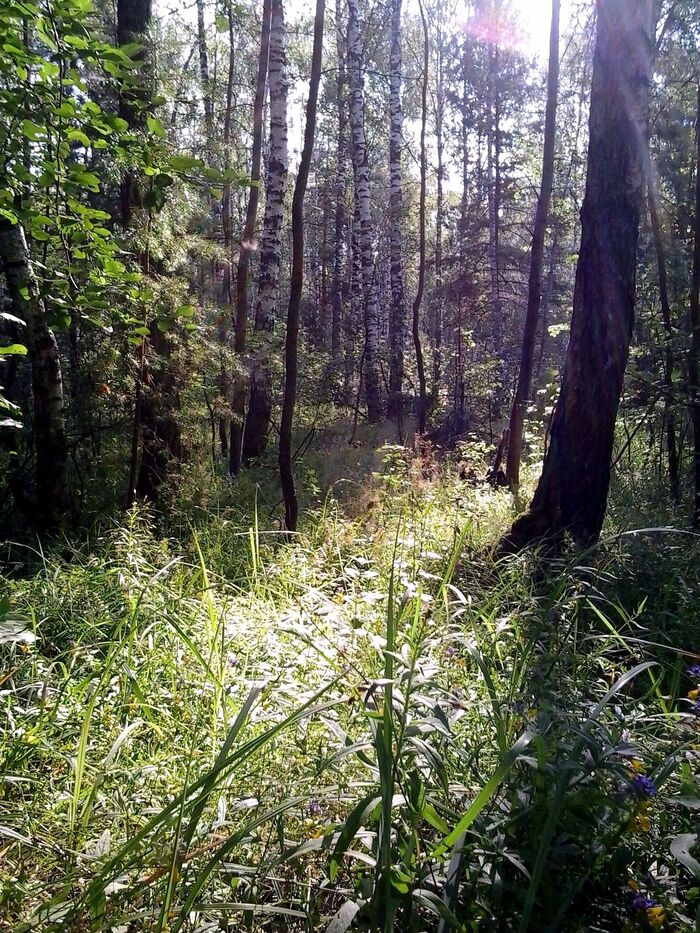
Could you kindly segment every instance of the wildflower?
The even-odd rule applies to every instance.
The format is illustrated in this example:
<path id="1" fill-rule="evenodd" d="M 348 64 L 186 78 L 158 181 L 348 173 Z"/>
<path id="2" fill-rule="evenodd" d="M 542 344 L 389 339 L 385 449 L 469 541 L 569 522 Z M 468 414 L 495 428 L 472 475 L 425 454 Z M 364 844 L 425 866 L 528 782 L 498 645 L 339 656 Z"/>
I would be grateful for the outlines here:
<path id="1" fill-rule="evenodd" d="M 658 905 L 654 905 L 646 910 L 646 917 L 648 925 L 654 930 L 660 930 L 664 924 L 666 917 L 666 912 L 664 908 Z"/>
<path id="2" fill-rule="evenodd" d="M 688 699 L 695 701 L 700 697 L 700 688 L 696 688 L 690 691 L 689 691 L 687 695 Z"/>
<path id="3" fill-rule="evenodd" d="M 656 787 L 651 779 L 643 775 L 637 774 L 630 783 L 631 790 L 636 796 L 644 798 L 647 797 L 654 797 L 656 794 Z"/>
<path id="4" fill-rule="evenodd" d="M 657 902 L 652 898 L 637 892 L 630 891 L 627 895 L 627 906 L 630 911 L 646 911 L 657 906 Z"/>
<path id="5" fill-rule="evenodd" d="M 228 669 L 235 669 L 238 665 L 238 657 L 231 651 L 227 652 L 226 663 Z"/>
<path id="6" fill-rule="evenodd" d="M 700 678 L 700 663 L 694 663 L 687 668 L 687 674 L 692 678 Z"/>
<path id="7" fill-rule="evenodd" d="M 307 813 L 313 818 L 317 818 L 321 816 L 323 812 L 323 808 L 320 802 L 317 800 L 312 799 L 308 803 L 306 807 Z"/>
<path id="8" fill-rule="evenodd" d="M 630 819 L 627 827 L 629 832 L 636 833 L 646 833 L 650 832 L 650 822 L 648 814 L 649 804 L 649 800 L 644 800 L 636 805 Z"/>
<path id="9" fill-rule="evenodd" d="M 692 704 L 691 708 L 691 712 L 693 715 L 700 716 L 700 700 L 697 700 Z"/>

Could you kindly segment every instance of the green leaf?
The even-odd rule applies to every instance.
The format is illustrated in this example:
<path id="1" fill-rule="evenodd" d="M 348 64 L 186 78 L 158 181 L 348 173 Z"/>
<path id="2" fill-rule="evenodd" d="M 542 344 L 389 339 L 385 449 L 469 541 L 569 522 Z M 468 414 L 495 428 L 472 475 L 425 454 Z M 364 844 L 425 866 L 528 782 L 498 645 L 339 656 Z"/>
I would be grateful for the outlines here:
<path id="1" fill-rule="evenodd" d="M 359 830 L 371 813 L 381 802 L 382 798 L 374 791 L 363 798 L 349 814 L 339 836 L 330 859 L 329 868 L 330 878 L 333 882 L 339 868 L 340 860 Z"/>
<path id="2" fill-rule="evenodd" d="M 22 132 L 24 136 L 33 141 L 37 141 L 44 138 L 46 134 L 46 128 L 37 124 L 32 121 L 26 119 L 22 121 Z"/>
<path id="3" fill-rule="evenodd" d="M 222 14 L 217 14 L 215 18 L 216 28 L 218 33 L 223 33 L 227 32 L 228 28 L 228 21 L 227 17 Z"/>
<path id="4" fill-rule="evenodd" d="M 700 879 L 700 863 L 690 854 L 690 850 L 698 843 L 698 834 L 689 833 L 687 834 L 681 834 L 673 838 L 670 845 L 670 852 L 687 870 L 697 878 Z"/>
<path id="5" fill-rule="evenodd" d="M 191 317 L 194 315 L 196 308 L 192 305 L 183 305 L 178 307 L 175 311 L 175 315 L 178 317 Z"/>
<path id="6" fill-rule="evenodd" d="M 12 344 L 0 348 L 0 356 L 26 356 L 28 351 L 24 345 L 18 344 Z"/>
<path id="7" fill-rule="evenodd" d="M 165 136 L 165 130 L 159 119 L 149 114 L 146 119 L 148 130 L 161 139 Z"/>
<path id="8" fill-rule="evenodd" d="M 200 160 L 193 157 L 182 155 L 175 155 L 170 160 L 170 166 L 176 171 L 186 171 L 197 166 L 201 166 L 202 164 Z"/>

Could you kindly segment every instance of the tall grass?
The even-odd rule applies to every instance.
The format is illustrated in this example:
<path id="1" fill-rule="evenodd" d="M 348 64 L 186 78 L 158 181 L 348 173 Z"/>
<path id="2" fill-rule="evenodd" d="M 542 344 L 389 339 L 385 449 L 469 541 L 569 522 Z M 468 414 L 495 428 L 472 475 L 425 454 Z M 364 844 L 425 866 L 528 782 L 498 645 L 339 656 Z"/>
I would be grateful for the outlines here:
<path id="1" fill-rule="evenodd" d="M 263 502 L 251 496 L 250 517 L 222 510 L 175 523 L 177 538 L 165 538 L 147 513 L 137 511 L 84 548 L 42 557 L 34 574 L 4 581 L 0 683 L 2 778 L 0 786 L 0 914 L 7 930 L 120 929 L 171 931 L 219 929 L 379 930 L 566 929 L 693 929 L 699 897 L 692 883 L 698 789 L 694 683 L 685 670 L 693 659 L 698 563 L 695 541 L 660 532 L 612 537 L 585 556 L 542 567 L 529 555 L 493 567 L 484 555 L 507 519 L 511 503 L 503 492 L 465 485 L 449 467 L 430 481 L 397 449 L 387 448 L 384 464 L 362 493 L 364 506 L 347 509 L 329 494 L 290 547 L 265 520 Z M 654 783 L 656 796 L 638 796 L 639 775 Z M 633 894 L 653 900 L 653 907 L 634 907 Z"/>

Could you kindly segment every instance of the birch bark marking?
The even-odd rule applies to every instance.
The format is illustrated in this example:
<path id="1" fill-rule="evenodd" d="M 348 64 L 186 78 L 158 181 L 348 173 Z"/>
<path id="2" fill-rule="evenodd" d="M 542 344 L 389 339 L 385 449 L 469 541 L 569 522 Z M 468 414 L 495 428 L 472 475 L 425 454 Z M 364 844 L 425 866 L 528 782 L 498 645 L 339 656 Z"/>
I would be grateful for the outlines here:
<path id="1" fill-rule="evenodd" d="M 389 417 L 401 419 L 402 411 L 402 394 L 404 371 L 405 303 L 402 261 L 402 238 L 401 234 L 402 210 L 401 154 L 402 140 L 402 111 L 401 96 L 402 70 L 400 25 L 402 0 L 392 0 L 391 9 L 390 94 L 389 106 L 390 116 L 389 159 L 390 209 L 390 279 L 392 300 L 390 317 L 389 344 L 390 351 L 389 390 Z"/>
<path id="2" fill-rule="evenodd" d="M 288 169 L 288 146 L 287 105 L 288 85 L 286 71 L 284 11 L 282 0 L 271 0 L 271 24 L 268 80 L 269 84 L 269 114 L 270 122 L 265 211 L 260 253 L 260 265 L 254 329 L 260 336 L 261 344 L 252 361 L 249 405 L 243 445 L 243 458 L 246 463 L 264 453 L 267 443 L 272 407 L 272 389 L 270 367 L 270 358 L 272 350 L 271 336 L 274 330 L 280 268 L 281 229 L 284 215 L 284 201 Z"/>
<path id="3" fill-rule="evenodd" d="M 379 362 L 379 313 L 374 264 L 373 245 L 374 235 L 370 200 L 369 167 L 364 124 L 364 94 L 362 68 L 363 50 L 359 27 L 358 0 L 348 0 L 348 66 L 350 90 L 350 120 L 354 179 L 360 220 L 360 246 L 362 261 L 362 272 L 365 336 L 364 369 L 368 418 L 371 423 L 377 423 L 382 417 L 382 407 Z"/>
<path id="4" fill-rule="evenodd" d="M 253 252 L 261 173 L 264 99 L 268 66 L 270 38 L 271 0 L 264 0 L 262 18 L 260 49 L 253 113 L 253 140 L 250 185 L 244 230 L 240 241 L 236 285 L 236 311 L 234 331 L 234 349 L 236 353 L 239 371 L 234 377 L 231 404 L 232 416 L 229 452 L 229 475 L 237 475 L 241 466 L 246 394 L 246 379 L 242 369 L 247 342 L 248 306 L 248 286 L 250 259 Z"/>

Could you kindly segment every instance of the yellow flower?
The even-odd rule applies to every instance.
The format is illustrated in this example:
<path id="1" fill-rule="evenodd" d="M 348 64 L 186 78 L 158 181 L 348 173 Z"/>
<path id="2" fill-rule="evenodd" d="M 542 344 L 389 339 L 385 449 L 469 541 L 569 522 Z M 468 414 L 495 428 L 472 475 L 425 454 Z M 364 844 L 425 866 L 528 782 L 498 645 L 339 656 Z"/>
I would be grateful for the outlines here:
<path id="1" fill-rule="evenodd" d="M 649 801 L 642 801 L 636 805 L 628 824 L 628 832 L 637 833 L 642 832 L 647 834 L 650 830 L 650 821 L 648 815 Z M 633 887 L 632 890 L 638 890 L 638 887 Z M 630 888 L 634 883 L 630 882 Z"/>
<path id="2" fill-rule="evenodd" d="M 647 915 L 647 921 L 653 930 L 660 930 L 665 922 L 666 916 L 666 912 L 664 908 L 660 906 L 656 906 L 647 909 L 646 913 Z"/>
<path id="3" fill-rule="evenodd" d="M 698 699 L 699 696 L 700 698 L 700 688 L 696 688 L 688 692 L 687 696 L 690 700 L 694 700 Z"/>
<path id="4" fill-rule="evenodd" d="M 639 774 L 645 772 L 645 766 L 644 762 L 639 759 L 632 759 L 630 763 L 631 770 L 635 773 Z"/>

